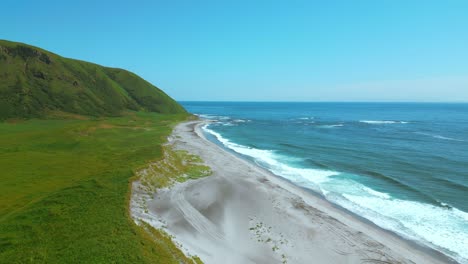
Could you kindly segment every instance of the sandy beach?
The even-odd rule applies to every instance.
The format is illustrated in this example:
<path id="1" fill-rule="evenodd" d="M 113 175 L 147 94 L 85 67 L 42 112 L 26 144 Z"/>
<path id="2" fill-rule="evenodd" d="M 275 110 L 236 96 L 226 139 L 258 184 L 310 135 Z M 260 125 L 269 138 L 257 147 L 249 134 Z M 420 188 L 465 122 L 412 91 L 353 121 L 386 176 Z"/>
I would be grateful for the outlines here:
<path id="1" fill-rule="evenodd" d="M 331 204 L 325 200 L 276 176 L 265 170 L 223 149 L 204 137 L 202 127 L 207 121 L 190 121 L 177 125 L 168 141 L 176 149 L 185 150 L 201 157 L 213 171 L 213 175 L 197 180 L 190 180 L 165 189 L 160 189 L 154 194 L 145 193 L 138 188 L 139 182 L 134 182 L 131 203 L 131 214 L 136 221 L 142 220 L 157 228 L 161 228 L 171 235 L 186 254 L 199 256 L 204 263 L 451 263 L 448 259 L 434 252 L 398 237 Z"/>

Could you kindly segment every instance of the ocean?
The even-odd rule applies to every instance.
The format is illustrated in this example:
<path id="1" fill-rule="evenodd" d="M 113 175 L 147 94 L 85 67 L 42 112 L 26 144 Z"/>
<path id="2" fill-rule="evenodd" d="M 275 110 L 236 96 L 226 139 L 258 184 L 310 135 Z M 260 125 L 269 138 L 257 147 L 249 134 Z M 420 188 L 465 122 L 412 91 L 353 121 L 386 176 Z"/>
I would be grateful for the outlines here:
<path id="1" fill-rule="evenodd" d="M 463 263 L 468 263 L 468 104 L 422 103 L 278 103 L 256 102 L 181 102 L 190 113 L 215 121 L 203 128 L 208 138 L 223 147 L 263 167 L 297 185 L 319 194 L 329 201 L 405 238 L 435 249 Z"/>

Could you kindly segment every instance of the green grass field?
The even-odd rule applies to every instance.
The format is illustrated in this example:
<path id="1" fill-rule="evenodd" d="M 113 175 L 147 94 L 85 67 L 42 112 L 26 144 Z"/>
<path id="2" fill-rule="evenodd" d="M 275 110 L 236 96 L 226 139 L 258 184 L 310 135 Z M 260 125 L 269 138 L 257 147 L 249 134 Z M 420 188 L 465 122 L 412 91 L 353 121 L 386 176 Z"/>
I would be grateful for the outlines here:
<path id="1" fill-rule="evenodd" d="M 162 144 L 170 133 L 174 124 L 186 118 L 186 114 L 176 115 L 163 115 L 152 113 L 130 112 L 121 117 L 82 119 L 59 118 L 44 120 L 36 119 L 12 122 L 0 122 L 0 263 L 190 263 L 194 261 L 186 257 L 171 242 L 170 238 L 157 230 L 146 231 L 133 223 L 128 211 L 128 201 L 130 193 L 129 183 L 137 170 L 162 157 Z"/>

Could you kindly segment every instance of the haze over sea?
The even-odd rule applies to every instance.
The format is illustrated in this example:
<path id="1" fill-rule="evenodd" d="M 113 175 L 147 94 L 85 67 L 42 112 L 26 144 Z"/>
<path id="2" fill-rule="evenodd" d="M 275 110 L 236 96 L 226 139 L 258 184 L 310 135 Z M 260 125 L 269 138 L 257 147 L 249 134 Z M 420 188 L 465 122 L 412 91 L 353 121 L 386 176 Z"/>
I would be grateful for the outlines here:
<path id="1" fill-rule="evenodd" d="M 182 102 L 188 111 L 215 122 L 205 127 L 208 138 L 250 160 L 297 185 L 323 195 L 327 200 L 371 221 L 381 227 L 394 232 L 405 238 L 418 242 L 442 252 L 463 263 L 468 262 L 468 104 L 430 103 L 291 103 L 225 102 Z"/>

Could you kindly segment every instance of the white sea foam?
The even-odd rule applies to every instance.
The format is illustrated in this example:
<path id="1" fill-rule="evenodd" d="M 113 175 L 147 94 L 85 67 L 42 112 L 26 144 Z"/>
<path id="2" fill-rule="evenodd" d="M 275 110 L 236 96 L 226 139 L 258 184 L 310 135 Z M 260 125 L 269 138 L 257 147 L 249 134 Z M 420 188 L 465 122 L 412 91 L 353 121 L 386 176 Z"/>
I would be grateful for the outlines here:
<path id="1" fill-rule="evenodd" d="M 450 208 L 452 209 L 454 214 L 459 217 L 465 220 L 467 222 L 464 224 L 468 224 L 468 213 L 460 210 L 456 208 Z"/>
<path id="2" fill-rule="evenodd" d="M 381 192 L 376 191 L 370 188 L 363 186 L 362 185 L 362 189 L 372 195 L 383 199 L 389 199 L 392 197 L 389 194 Z"/>
<path id="3" fill-rule="evenodd" d="M 203 130 L 213 135 L 225 146 L 238 153 L 251 157 L 260 165 L 268 169 L 277 175 L 287 179 L 300 186 L 322 193 L 329 200 L 373 222 L 383 228 L 394 232 L 404 237 L 421 242 L 454 258 L 461 263 L 468 263 L 468 213 L 452 207 L 443 207 L 412 201 L 397 199 L 388 194 L 374 190 L 362 184 L 345 177 L 331 177 L 342 174 L 339 172 L 315 169 L 299 168 L 283 163 L 287 159 L 271 150 L 264 150 L 252 148 L 234 143 L 227 139 L 217 132 L 209 129 L 207 124 Z"/>
<path id="4" fill-rule="evenodd" d="M 409 122 L 405 121 L 400 121 L 384 120 L 361 120 L 358 122 L 369 124 L 406 124 Z"/>
<path id="5" fill-rule="evenodd" d="M 293 182 L 300 185 L 307 185 L 317 191 L 322 191 L 318 188 L 318 184 L 328 181 L 330 176 L 338 175 L 340 173 L 333 171 L 315 169 L 307 169 L 294 167 L 281 162 L 278 160 L 284 160 L 289 158 L 281 156 L 270 150 L 262 150 L 241 145 L 234 143 L 223 137 L 218 132 L 214 131 L 206 126 L 202 128 L 207 132 L 213 135 L 226 147 L 240 154 L 252 157 L 260 165 L 272 171 L 272 172 Z"/>
<path id="6" fill-rule="evenodd" d="M 462 141 L 464 140 L 460 140 L 452 138 L 442 136 L 438 135 L 434 135 L 433 137 L 435 138 L 447 140 L 458 141 Z"/>
<path id="7" fill-rule="evenodd" d="M 301 117 L 297 119 L 301 120 L 311 120 L 315 118 L 313 117 Z"/>
<path id="8" fill-rule="evenodd" d="M 325 190 L 326 198 L 332 202 L 337 204 L 373 222 L 383 228 L 394 232 L 406 238 L 421 242 L 426 245 L 435 249 L 441 251 L 463 263 L 468 262 L 468 252 L 464 249 L 468 248 L 468 213 L 462 211 L 456 208 L 448 207 L 444 207 L 413 201 L 404 200 L 395 198 L 388 194 L 374 190 L 350 179 L 340 177 L 319 186 Z"/>
<path id="9" fill-rule="evenodd" d="M 425 244 L 451 255 L 459 261 L 464 262 L 468 262 L 468 253 L 466 249 L 468 248 L 468 214 L 455 208 L 446 208 L 418 202 L 396 199 L 381 198 L 364 193 L 361 195 L 342 194 L 348 201 L 338 201 L 337 203 L 346 208 L 368 219 L 382 227 L 397 233 L 407 238 L 425 242 Z"/>
<path id="10" fill-rule="evenodd" d="M 320 125 L 317 127 L 322 128 L 329 128 L 342 127 L 345 125 L 343 124 L 334 124 L 330 125 Z"/>
<path id="11" fill-rule="evenodd" d="M 197 114 L 197 116 L 204 119 L 213 120 L 221 120 L 225 121 L 230 119 L 230 117 L 224 116 L 215 115 L 205 114 Z"/>
<path id="12" fill-rule="evenodd" d="M 221 125 L 226 126 L 237 126 L 237 124 L 229 122 L 222 122 Z"/>
<path id="13" fill-rule="evenodd" d="M 240 123 L 252 122 L 251 121 L 251 120 L 246 119 L 248 120 L 240 119 L 234 119 L 233 122 Z"/>
<path id="14" fill-rule="evenodd" d="M 211 120 L 215 119 L 215 116 L 206 114 L 196 114 L 197 116 L 203 119 L 207 119 Z"/>
<path id="15" fill-rule="evenodd" d="M 426 133 L 422 132 L 413 132 L 416 134 L 432 137 L 438 139 L 454 141 L 464 142 L 466 140 L 457 139 L 443 136 L 435 134 Z"/>

